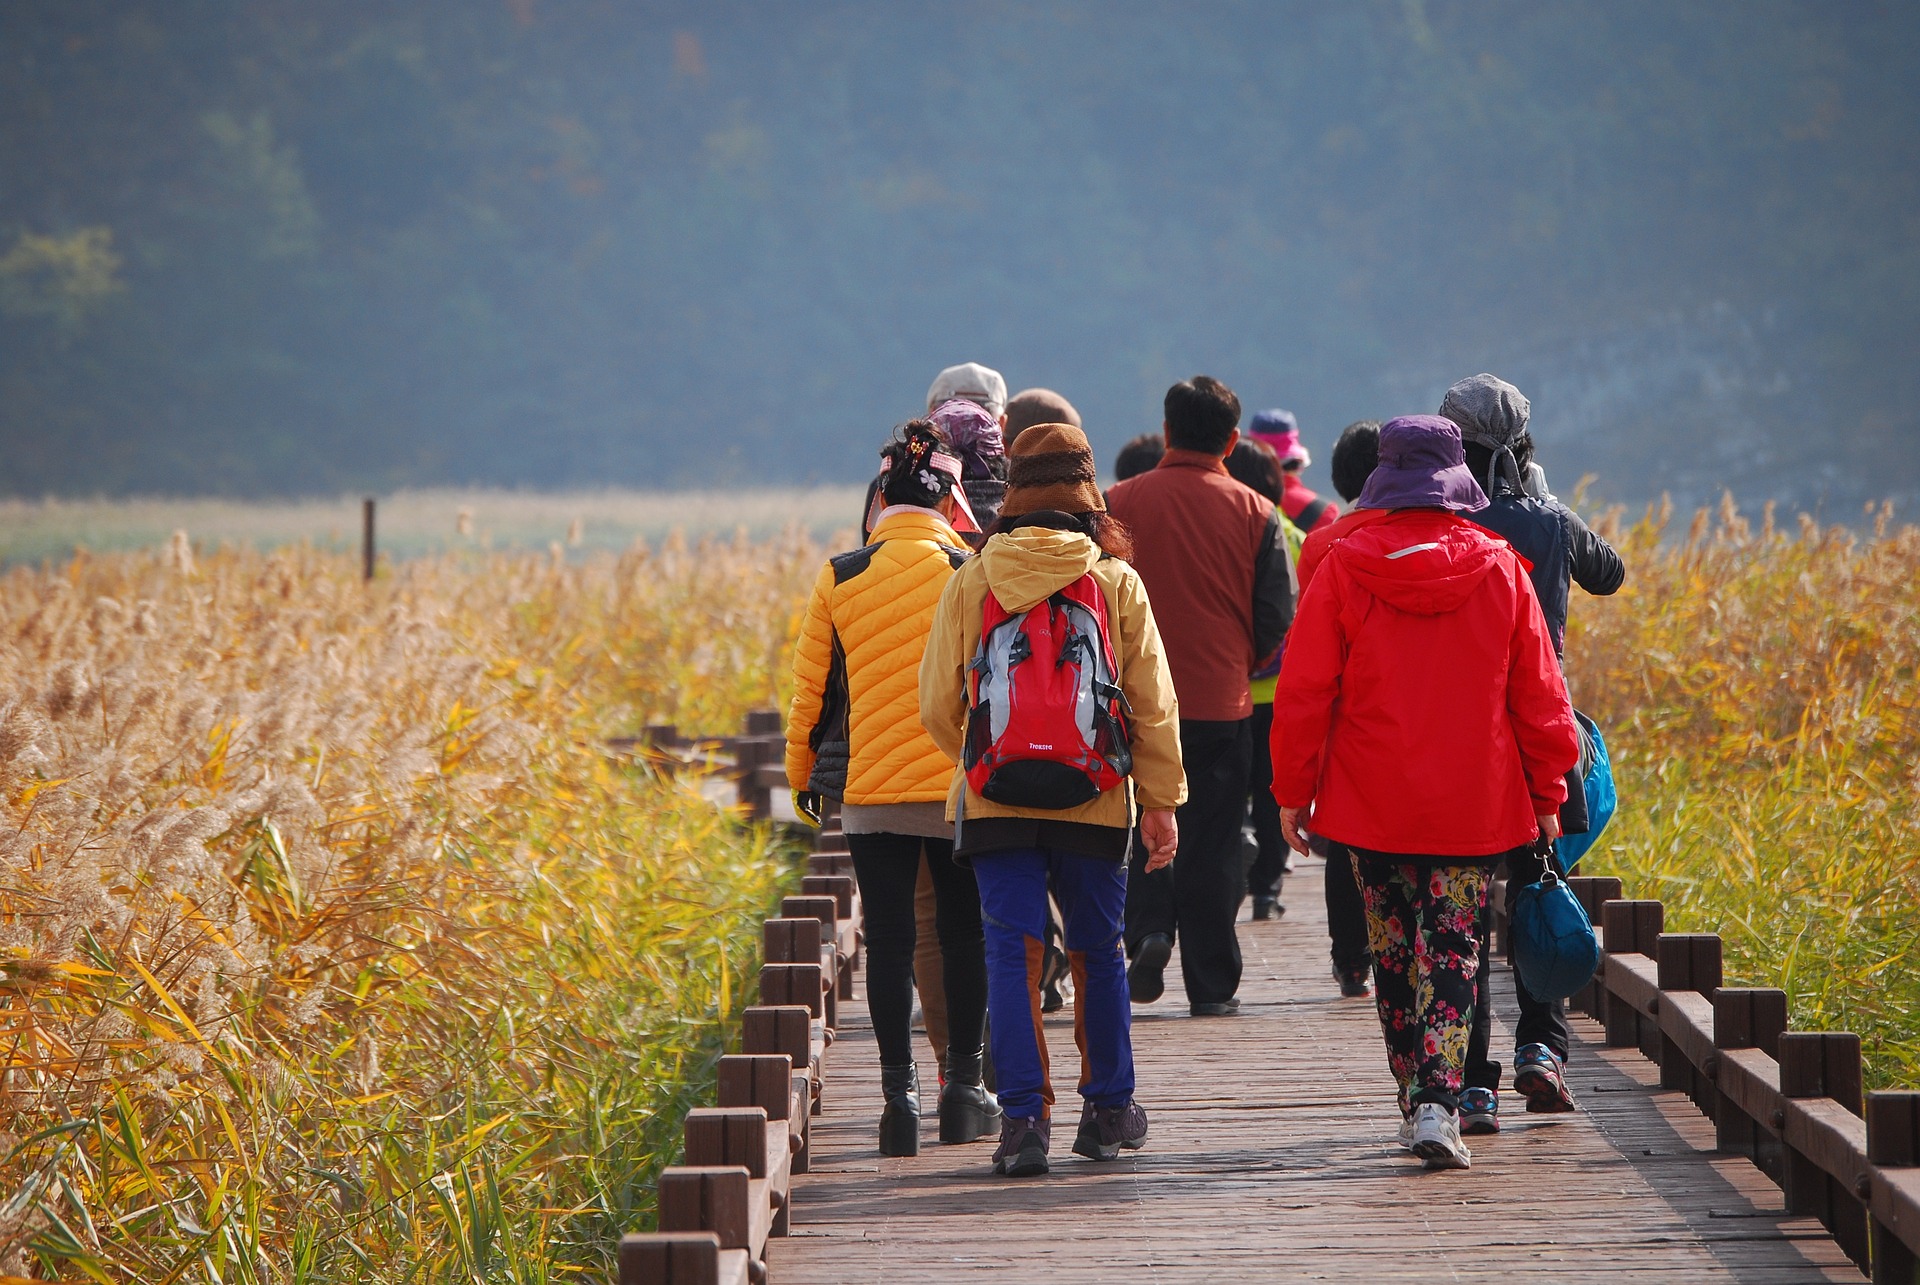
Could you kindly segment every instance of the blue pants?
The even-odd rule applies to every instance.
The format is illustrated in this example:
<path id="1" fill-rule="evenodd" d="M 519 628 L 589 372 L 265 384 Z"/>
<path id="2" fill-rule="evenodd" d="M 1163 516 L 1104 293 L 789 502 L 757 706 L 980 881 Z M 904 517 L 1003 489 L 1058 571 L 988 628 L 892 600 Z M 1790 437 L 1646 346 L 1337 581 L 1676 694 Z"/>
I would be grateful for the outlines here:
<path id="1" fill-rule="evenodd" d="M 1013 849 L 977 854 L 971 858 L 981 897 L 987 963 L 991 1045 L 999 1099 L 1009 1118 L 1049 1118 L 1055 1099 L 1041 1017 L 1040 983 L 1047 929 L 1049 884 L 1061 908 L 1066 950 L 1075 987 L 1074 1024 L 1082 1065 L 1078 1089 L 1084 1099 L 1100 1107 L 1124 1105 L 1134 1094 L 1134 1077 L 1123 931 L 1127 873 L 1126 863 L 1054 849 Z"/>

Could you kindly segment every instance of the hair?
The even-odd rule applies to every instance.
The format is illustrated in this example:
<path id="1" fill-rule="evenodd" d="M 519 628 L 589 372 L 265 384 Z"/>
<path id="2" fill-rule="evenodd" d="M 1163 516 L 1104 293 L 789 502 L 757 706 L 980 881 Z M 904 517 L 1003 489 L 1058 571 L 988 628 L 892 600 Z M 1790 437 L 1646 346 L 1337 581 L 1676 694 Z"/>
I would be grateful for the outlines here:
<path id="1" fill-rule="evenodd" d="M 1494 454 L 1494 448 L 1471 442 L 1463 442 L 1463 449 L 1466 463 L 1478 483 L 1492 495 L 1487 480 Z M 1523 480 L 1527 468 L 1534 458 L 1534 445 L 1529 432 L 1522 432 L 1510 446 L 1520 473 Z"/>
<path id="2" fill-rule="evenodd" d="M 916 467 L 932 450 L 948 450 L 948 442 L 931 421 L 915 419 L 897 427 L 892 438 L 880 452 L 888 467 L 883 475 L 882 493 L 888 505 L 909 505 L 932 509 L 951 492 L 953 484 L 947 475 Z M 935 481 L 931 490 L 923 479 L 929 477 Z"/>
<path id="3" fill-rule="evenodd" d="M 1357 500 L 1368 478 L 1378 465 L 1381 421 L 1362 420 L 1349 424 L 1341 433 L 1332 450 L 1330 467 L 1332 484 L 1342 499 L 1350 503 Z"/>
<path id="4" fill-rule="evenodd" d="M 1154 469 L 1164 455 L 1166 447 L 1163 434 L 1142 434 L 1133 438 L 1123 445 L 1115 460 L 1114 473 L 1116 480 L 1122 481 Z"/>
<path id="5" fill-rule="evenodd" d="M 1243 436 L 1223 462 L 1229 474 L 1238 482 L 1266 498 L 1271 503 L 1277 505 L 1281 502 L 1283 487 L 1281 464 L 1276 454 L 1268 444 Z"/>
<path id="6" fill-rule="evenodd" d="M 1170 387 L 1164 399 L 1164 413 L 1169 447 L 1222 455 L 1241 417 L 1241 405 L 1236 395 L 1224 384 L 1210 376 L 1198 375 Z"/>
<path id="7" fill-rule="evenodd" d="M 1135 554 L 1131 533 L 1124 523 L 1109 513 L 1098 511 L 1071 513 L 1049 510 L 1040 510 L 1015 517 L 1001 517 L 992 524 L 987 533 L 989 537 L 1027 527 L 1040 527 L 1078 532 L 1091 538 L 1104 554 L 1129 562 Z"/>
<path id="8" fill-rule="evenodd" d="M 1009 448 L 1025 429 L 1043 423 L 1064 423 L 1076 427 L 1082 427 L 1081 419 L 1076 409 L 1060 394 L 1046 388 L 1032 388 L 1021 391 L 1009 399 L 1006 406 L 1004 432 L 1005 443 Z"/>

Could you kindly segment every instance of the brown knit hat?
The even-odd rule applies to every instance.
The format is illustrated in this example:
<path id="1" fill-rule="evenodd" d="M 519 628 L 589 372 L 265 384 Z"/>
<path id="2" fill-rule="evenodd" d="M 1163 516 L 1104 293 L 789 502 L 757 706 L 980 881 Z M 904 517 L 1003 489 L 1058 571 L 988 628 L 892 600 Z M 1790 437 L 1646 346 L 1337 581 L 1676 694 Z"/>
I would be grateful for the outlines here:
<path id="1" fill-rule="evenodd" d="M 1006 498 L 1001 510 L 1001 517 L 1016 517 L 1045 510 L 1073 513 L 1107 511 L 1096 481 L 1097 473 L 1088 439 L 1080 428 L 1065 424 L 1037 424 L 1024 430 L 1008 449 L 1010 468 Z"/>

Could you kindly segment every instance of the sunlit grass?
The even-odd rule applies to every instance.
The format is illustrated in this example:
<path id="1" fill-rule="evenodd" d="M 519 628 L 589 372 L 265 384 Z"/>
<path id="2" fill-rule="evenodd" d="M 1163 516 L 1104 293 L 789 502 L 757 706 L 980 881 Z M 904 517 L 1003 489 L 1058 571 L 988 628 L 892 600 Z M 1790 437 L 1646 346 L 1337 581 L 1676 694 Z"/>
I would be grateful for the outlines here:
<path id="1" fill-rule="evenodd" d="M 1669 931 L 1720 931 L 1733 984 L 1778 986 L 1788 991 L 1795 1028 L 1856 1030 L 1864 1038 L 1871 1084 L 1920 1086 L 1920 649 L 1920 529 L 1894 527 L 1884 510 L 1868 535 L 1802 520 L 1792 531 L 1776 531 L 1770 512 L 1756 531 L 1727 504 L 1716 517 L 1701 513 L 1684 539 L 1663 539 L 1666 516 L 1654 514 L 1618 535 L 1630 568 L 1626 588 L 1615 599 L 1575 601 L 1568 663 L 1578 701 L 1600 719 L 1611 740 L 1623 807 L 1592 860 L 1593 870 L 1621 874 L 1631 895 L 1665 901 Z"/>

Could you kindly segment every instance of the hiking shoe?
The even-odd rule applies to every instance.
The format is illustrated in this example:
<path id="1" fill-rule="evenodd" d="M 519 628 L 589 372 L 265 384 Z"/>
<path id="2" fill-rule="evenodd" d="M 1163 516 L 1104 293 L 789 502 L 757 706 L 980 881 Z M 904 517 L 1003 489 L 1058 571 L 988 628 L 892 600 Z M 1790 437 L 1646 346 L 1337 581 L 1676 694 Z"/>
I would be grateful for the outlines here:
<path id="1" fill-rule="evenodd" d="M 1074 1153 L 1099 1161 L 1116 1159 L 1121 1149 L 1138 1150 L 1144 1145 L 1148 1132 L 1148 1121 L 1145 1111 L 1130 1098 L 1124 1105 L 1112 1107 L 1098 1107 L 1089 1101 L 1085 1106 L 1072 1149 Z"/>
<path id="2" fill-rule="evenodd" d="M 1564 1061 L 1544 1044 L 1535 1043 L 1524 1046 L 1516 1052 L 1514 1089 L 1526 1097 L 1528 1113 L 1565 1113 L 1575 1110 L 1574 1098 L 1564 1081 Z"/>
<path id="3" fill-rule="evenodd" d="M 1466 1135 L 1493 1134 L 1500 1132 L 1498 1116 L 1498 1095 L 1495 1090 L 1482 1087 L 1470 1087 L 1462 1092 L 1459 1098 L 1458 1116 L 1461 1133 Z"/>
<path id="4" fill-rule="evenodd" d="M 1164 971 L 1172 952 L 1172 940 L 1166 933 L 1153 933 L 1145 936 L 1139 944 L 1127 972 L 1129 995 L 1133 1003 L 1145 1004 L 1157 1001 L 1164 994 Z"/>
<path id="5" fill-rule="evenodd" d="M 1240 1001 L 1236 996 L 1223 1001 L 1194 1003 L 1190 1005 L 1190 1015 L 1194 1017 L 1210 1017 L 1237 1016 L 1240 1010 Z"/>
<path id="6" fill-rule="evenodd" d="M 1026 1177 L 1043 1175 L 1049 1172 L 1048 1152 L 1050 1125 L 1046 1119 L 1005 1117 L 1000 1142 L 993 1158 L 993 1173 L 1010 1177 Z"/>
<path id="7" fill-rule="evenodd" d="M 1467 1169 L 1470 1165 L 1470 1151 L 1462 1139 L 1456 1113 L 1433 1101 L 1417 1104 L 1411 1117 L 1412 1129 L 1411 1151 L 1423 1160 L 1427 1169 Z"/>
<path id="8" fill-rule="evenodd" d="M 1371 994 L 1367 970 L 1347 972 L 1334 965 L 1332 972 L 1338 983 L 1341 996 L 1351 998 L 1366 998 Z"/>

